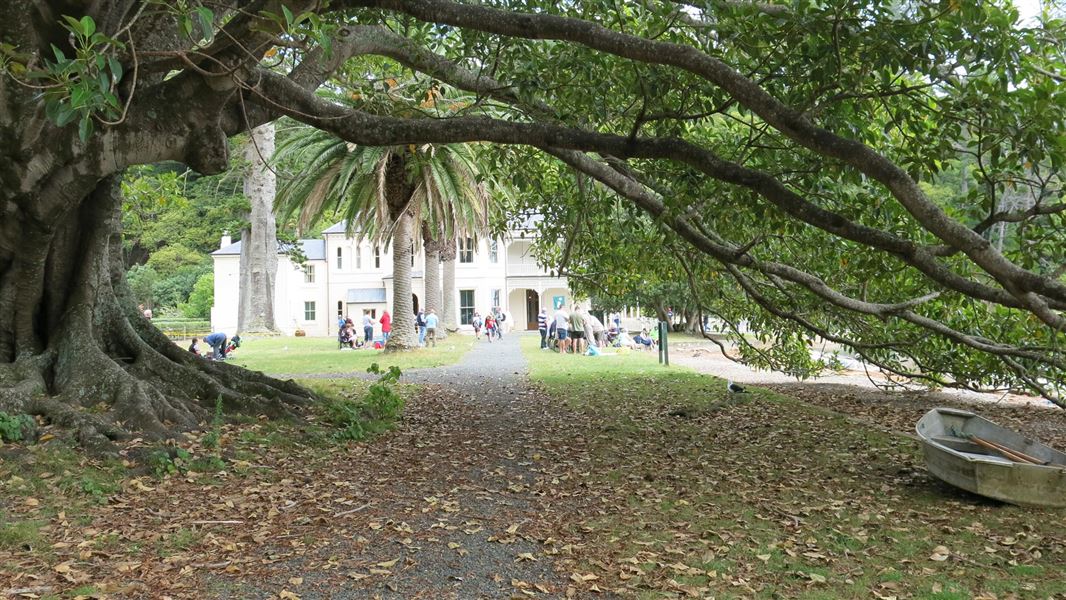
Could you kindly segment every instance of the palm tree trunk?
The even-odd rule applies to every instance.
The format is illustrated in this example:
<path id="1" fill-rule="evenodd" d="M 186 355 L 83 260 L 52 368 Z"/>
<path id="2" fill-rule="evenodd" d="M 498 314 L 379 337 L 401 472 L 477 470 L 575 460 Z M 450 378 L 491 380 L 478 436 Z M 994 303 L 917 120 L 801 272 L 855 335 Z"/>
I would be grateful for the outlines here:
<path id="1" fill-rule="evenodd" d="M 412 218 L 405 210 L 398 218 L 392 241 L 393 261 L 393 320 L 392 331 L 386 345 L 386 351 L 403 351 L 417 346 L 417 339 L 414 332 L 411 267 L 412 237 Z"/>
<path id="2" fill-rule="evenodd" d="M 440 241 L 438 232 L 434 231 L 427 225 L 423 224 L 424 271 L 425 293 L 424 309 L 428 312 L 432 308 L 438 315 L 443 314 L 441 286 L 440 259 Z"/>
<path id="3" fill-rule="evenodd" d="M 455 240 L 448 240 L 441 245 L 441 259 L 443 263 L 443 330 L 450 332 L 458 332 L 458 325 L 456 301 L 456 281 L 455 270 L 457 250 Z"/>

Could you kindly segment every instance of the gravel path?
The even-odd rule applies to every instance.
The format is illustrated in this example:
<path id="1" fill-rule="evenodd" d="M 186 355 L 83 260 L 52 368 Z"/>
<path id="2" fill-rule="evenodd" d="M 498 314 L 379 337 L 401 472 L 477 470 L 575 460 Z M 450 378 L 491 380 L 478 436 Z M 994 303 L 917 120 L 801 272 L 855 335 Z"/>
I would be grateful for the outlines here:
<path id="1" fill-rule="evenodd" d="M 565 598 L 568 581 L 556 568 L 569 552 L 556 538 L 555 527 L 573 507 L 573 502 L 557 483 L 574 466 L 567 460 L 580 451 L 556 425 L 569 419 L 555 414 L 560 410 L 529 390 L 526 363 L 514 334 L 494 343 L 480 342 L 454 366 L 407 371 L 402 380 L 426 385 L 428 390 L 410 403 L 398 428 L 365 446 L 354 447 L 351 465 L 338 465 L 337 480 L 356 490 L 367 506 L 337 519 L 330 527 L 329 541 L 317 532 L 315 546 L 292 553 L 291 548 L 263 547 L 262 554 L 272 564 L 263 579 L 216 581 L 215 592 L 236 597 L 274 598 L 288 579 L 299 573 L 303 579 L 298 589 L 300 598 L 510 598 L 532 592 L 538 597 Z"/>
<path id="2" fill-rule="evenodd" d="M 856 394 L 881 392 L 870 380 L 871 376 L 879 382 L 888 383 L 884 376 L 872 369 L 868 375 L 855 360 L 853 367 L 838 373 L 832 373 L 802 381 L 783 373 L 757 370 L 726 358 L 715 344 L 706 344 L 695 347 L 687 347 L 671 352 L 670 363 L 692 368 L 696 371 L 745 384 L 764 385 L 772 384 L 775 389 L 788 393 L 812 388 L 812 384 L 842 386 L 854 386 Z M 1044 407 L 1052 406 L 1049 402 L 1041 398 L 1011 394 L 978 393 L 966 390 L 944 389 L 936 392 L 937 397 L 944 401 Z M 927 392 L 923 386 L 913 385 L 906 389 L 898 388 L 897 392 Z"/>

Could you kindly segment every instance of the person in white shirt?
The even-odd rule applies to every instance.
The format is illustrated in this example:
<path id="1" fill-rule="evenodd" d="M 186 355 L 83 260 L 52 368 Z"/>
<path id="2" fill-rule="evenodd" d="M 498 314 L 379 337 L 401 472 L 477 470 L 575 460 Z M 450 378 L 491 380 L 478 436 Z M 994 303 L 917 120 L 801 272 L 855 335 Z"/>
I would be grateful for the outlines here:
<path id="1" fill-rule="evenodd" d="M 559 341 L 559 348 L 561 353 L 568 353 L 570 344 L 569 335 L 569 324 L 570 316 L 563 307 L 559 307 L 556 311 L 553 316 L 556 326 L 556 334 Z"/>

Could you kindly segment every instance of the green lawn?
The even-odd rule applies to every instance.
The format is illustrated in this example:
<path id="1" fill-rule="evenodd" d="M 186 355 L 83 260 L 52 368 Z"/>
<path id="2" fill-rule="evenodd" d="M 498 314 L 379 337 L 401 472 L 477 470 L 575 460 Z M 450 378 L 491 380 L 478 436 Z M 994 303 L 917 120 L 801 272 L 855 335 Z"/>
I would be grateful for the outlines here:
<path id="1" fill-rule="evenodd" d="M 286 337 L 247 339 L 233 356 L 231 363 L 270 374 L 298 375 L 321 374 L 338 374 L 364 371 L 374 362 L 384 367 L 394 365 L 404 369 L 431 367 L 453 364 L 474 346 L 474 337 L 466 335 L 453 335 L 434 347 L 417 349 L 407 352 L 386 355 L 382 350 L 338 350 L 336 338 Z"/>
<path id="2" fill-rule="evenodd" d="M 581 495 L 596 498 L 596 513 L 575 517 L 572 527 L 598 554 L 575 570 L 595 574 L 601 587 L 625 591 L 628 597 L 859 598 L 984 599 L 1066 597 L 1066 511 L 1026 509 L 992 502 L 954 490 L 927 475 L 917 443 L 910 438 L 867 428 L 829 411 L 763 390 L 731 398 L 722 380 L 679 368 L 658 366 L 655 352 L 603 357 L 572 356 L 538 351 L 536 339 L 523 340 L 533 382 L 583 416 L 591 431 L 570 434 L 593 440 L 586 468 L 591 478 Z"/>

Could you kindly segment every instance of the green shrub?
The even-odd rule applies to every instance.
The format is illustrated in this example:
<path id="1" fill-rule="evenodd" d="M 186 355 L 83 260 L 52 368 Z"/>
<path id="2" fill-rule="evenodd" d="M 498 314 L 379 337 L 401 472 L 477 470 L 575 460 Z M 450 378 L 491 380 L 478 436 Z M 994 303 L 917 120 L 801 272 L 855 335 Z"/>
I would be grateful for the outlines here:
<path id="1" fill-rule="evenodd" d="M 209 272 L 201 275 L 196 281 L 188 298 L 187 303 L 180 304 L 179 306 L 184 316 L 188 318 L 206 318 L 210 316 L 210 310 L 214 300 L 213 296 L 214 278 L 213 273 Z"/>
<path id="2" fill-rule="evenodd" d="M 371 384 L 365 396 L 360 400 L 337 398 L 328 399 L 323 405 L 324 418 L 326 422 L 338 428 L 335 437 L 342 440 L 360 440 L 372 434 L 386 430 L 402 411 L 404 406 L 404 401 L 394 388 L 401 374 L 401 369 L 391 365 L 387 371 L 382 371 L 375 362 L 366 370 L 371 373 L 380 375 L 378 381 Z"/>
<path id="3" fill-rule="evenodd" d="M 396 391 L 394 387 L 401 375 L 401 370 L 395 366 L 390 366 L 387 371 L 381 371 L 377 363 L 372 363 L 367 372 L 380 375 L 378 382 L 371 385 L 365 398 L 365 407 L 371 420 L 378 421 L 393 421 L 399 416 L 404 406 L 404 400 Z"/>
<path id="4" fill-rule="evenodd" d="M 195 458 L 188 464 L 188 470 L 203 473 L 215 473 L 226 469 L 226 463 L 222 458 L 216 455 Z"/>
<path id="5" fill-rule="evenodd" d="M 204 436 L 202 440 L 203 446 L 208 449 L 217 449 L 219 445 L 221 437 L 221 427 L 223 423 L 223 401 L 220 394 L 216 400 L 214 414 L 211 425 L 211 429 Z"/>
<path id="6" fill-rule="evenodd" d="M 160 447 L 150 452 L 147 457 L 147 465 L 155 476 L 160 478 L 170 475 L 178 474 L 185 471 L 192 457 L 189 452 L 181 448 Z"/>
<path id="7" fill-rule="evenodd" d="M 24 440 L 34 429 L 36 424 L 31 416 L 24 414 L 10 415 L 0 410 L 0 441 L 9 442 L 14 442 Z"/>

